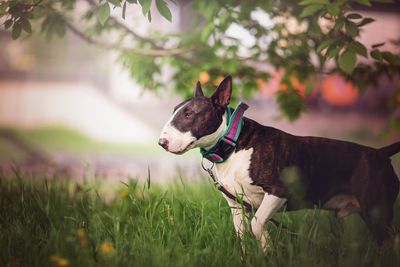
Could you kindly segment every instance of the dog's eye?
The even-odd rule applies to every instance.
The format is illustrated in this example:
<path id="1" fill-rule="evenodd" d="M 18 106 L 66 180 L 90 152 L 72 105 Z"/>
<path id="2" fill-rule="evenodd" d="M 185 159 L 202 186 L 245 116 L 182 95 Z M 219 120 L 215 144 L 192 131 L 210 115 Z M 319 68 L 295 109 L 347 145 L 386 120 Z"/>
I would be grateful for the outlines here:
<path id="1" fill-rule="evenodd" d="M 184 114 L 185 118 L 190 118 L 191 117 L 191 113 L 187 112 Z"/>

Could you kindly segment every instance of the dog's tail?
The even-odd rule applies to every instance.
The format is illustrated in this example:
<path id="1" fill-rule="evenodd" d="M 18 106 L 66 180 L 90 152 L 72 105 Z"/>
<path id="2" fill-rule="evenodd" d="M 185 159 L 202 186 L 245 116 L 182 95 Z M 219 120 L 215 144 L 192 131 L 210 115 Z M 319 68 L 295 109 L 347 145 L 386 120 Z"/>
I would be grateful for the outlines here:
<path id="1" fill-rule="evenodd" d="M 379 149 L 379 152 L 388 157 L 390 157 L 399 152 L 400 152 L 400 142 L 396 142 L 396 143 L 389 145 Z"/>

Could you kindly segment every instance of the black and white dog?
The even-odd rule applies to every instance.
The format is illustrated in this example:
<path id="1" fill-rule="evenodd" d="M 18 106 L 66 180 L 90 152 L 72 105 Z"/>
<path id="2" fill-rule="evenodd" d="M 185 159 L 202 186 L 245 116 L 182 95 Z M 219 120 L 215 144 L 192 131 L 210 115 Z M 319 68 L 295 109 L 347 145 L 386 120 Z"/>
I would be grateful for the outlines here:
<path id="1" fill-rule="evenodd" d="M 354 143 L 324 138 L 295 136 L 271 127 L 264 126 L 248 118 L 243 118 L 241 130 L 237 139 L 233 141 L 232 150 L 222 149 L 222 160 L 216 161 L 216 175 L 220 184 L 233 195 L 242 194 L 243 201 L 251 204 L 256 210 L 254 216 L 248 224 L 243 221 L 245 217 L 240 209 L 241 205 L 231 197 L 224 195 L 232 209 L 233 222 L 238 235 L 242 236 L 245 226 L 249 225 L 252 232 L 259 241 L 264 249 L 268 247 L 268 235 L 264 230 L 264 225 L 286 203 L 288 209 L 296 206 L 291 195 L 290 185 L 283 178 L 283 173 L 292 166 L 299 170 L 304 200 L 312 205 L 319 205 L 323 208 L 336 211 L 338 218 L 355 212 L 359 213 L 378 242 L 382 242 L 390 236 L 389 231 L 392 226 L 393 208 L 399 189 L 399 181 L 392 167 L 390 157 L 400 151 L 400 142 L 380 149 L 376 149 Z M 206 153 L 213 149 L 218 153 L 218 145 L 227 131 L 229 117 L 232 110 L 228 108 L 232 91 L 232 78 L 229 76 L 224 79 L 211 97 L 204 96 L 200 83 L 196 86 L 194 98 L 187 100 L 175 107 L 173 114 L 161 132 L 159 144 L 169 152 L 181 154 L 193 148 L 200 148 Z"/>

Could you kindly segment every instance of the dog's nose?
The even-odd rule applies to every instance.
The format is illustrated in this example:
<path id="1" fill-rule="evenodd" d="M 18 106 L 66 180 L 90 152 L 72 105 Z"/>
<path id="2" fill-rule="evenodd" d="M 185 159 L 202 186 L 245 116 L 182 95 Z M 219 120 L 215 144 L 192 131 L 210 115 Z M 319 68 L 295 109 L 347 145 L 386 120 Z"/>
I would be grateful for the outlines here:
<path id="1" fill-rule="evenodd" d="M 165 149 L 169 148 L 168 147 L 168 140 L 165 138 L 160 138 L 158 144 Z"/>

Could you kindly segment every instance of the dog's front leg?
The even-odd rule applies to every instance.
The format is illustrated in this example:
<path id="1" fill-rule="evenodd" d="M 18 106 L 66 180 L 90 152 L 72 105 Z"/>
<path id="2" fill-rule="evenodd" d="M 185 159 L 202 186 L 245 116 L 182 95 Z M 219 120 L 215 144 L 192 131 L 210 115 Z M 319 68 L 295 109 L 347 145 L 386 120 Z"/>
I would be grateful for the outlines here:
<path id="1" fill-rule="evenodd" d="M 237 236 L 239 237 L 240 243 L 242 250 L 243 253 L 245 253 L 245 246 L 243 242 L 243 236 L 246 229 L 249 229 L 250 224 L 249 217 L 249 213 L 245 211 L 244 211 L 242 207 L 236 204 L 233 204 L 229 199 L 228 201 L 230 207 L 232 215 L 233 222 Z"/>
<path id="2" fill-rule="evenodd" d="M 242 239 L 245 229 L 249 226 L 249 222 L 248 219 L 249 215 L 248 213 L 244 213 L 241 207 L 239 206 L 231 206 L 232 217 L 235 230 L 239 238 Z"/>
<path id="3" fill-rule="evenodd" d="M 264 226 L 267 221 L 272 218 L 275 213 L 283 206 L 287 199 L 277 197 L 273 195 L 266 193 L 261 204 L 257 210 L 254 217 L 251 221 L 251 231 L 260 242 L 263 249 L 266 252 L 269 248 L 269 237 L 268 233 L 264 230 Z"/>
<path id="4" fill-rule="evenodd" d="M 232 218 L 236 233 L 239 238 L 242 239 L 245 229 L 249 226 L 250 222 L 248 221 L 249 215 L 250 214 L 244 211 L 243 210 L 241 206 L 240 206 L 229 198 L 224 195 L 225 199 L 226 199 L 231 210 Z"/>

